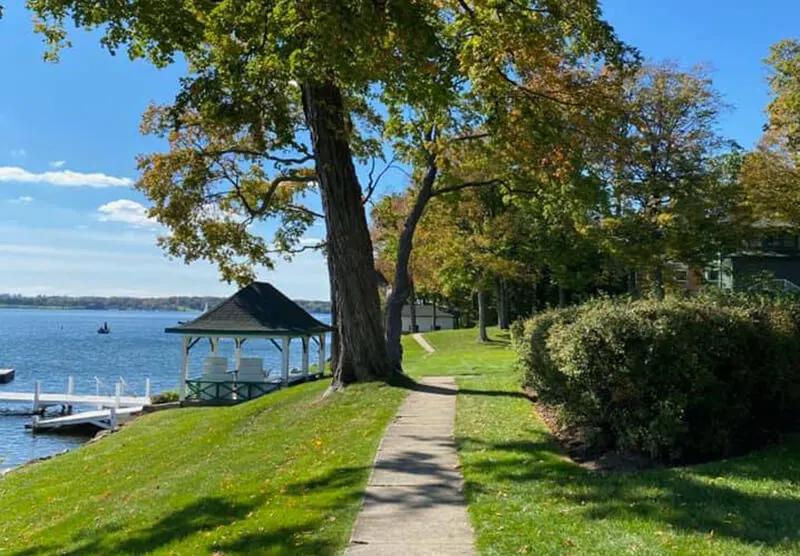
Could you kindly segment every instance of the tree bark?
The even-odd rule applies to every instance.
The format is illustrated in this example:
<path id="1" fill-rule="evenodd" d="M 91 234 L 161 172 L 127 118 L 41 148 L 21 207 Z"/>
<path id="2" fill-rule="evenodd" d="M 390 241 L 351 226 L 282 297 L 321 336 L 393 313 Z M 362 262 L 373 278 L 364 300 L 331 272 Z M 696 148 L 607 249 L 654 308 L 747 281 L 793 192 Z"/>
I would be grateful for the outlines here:
<path id="1" fill-rule="evenodd" d="M 662 301 L 664 298 L 663 272 L 662 267 L 660 264 L 655 267 L 653 274 L 653 284 L 654 296 L 658 301 Z"/>
<path id="2" fill-rule="evenodd" d="M 413 283 L 410 289 L 409 302 L 409 311 L 411 331 L 413 333 L 418 331 L 417 317 L 416 310 L 416 298 Z"/>
<path id="3" fill-rule="evenodd" d="M 330 256 L 329 250 L 327 254 L 329 273 L 329 277 L 331 301 L 331 325 L 332 329 L 330 348 L 330 358 L 332 371 L 337 369 L 338 361 L 340 336 L 338 326 L 339 319 L 337 314 L 337 310 L 335 274 L 333 271 L 333 263 Z"/>
<path id="4" fill-rule="evenodd" d="M 372 246 L 362 202 L 362 193 L 355 170 L 348 140 L 346 114 L 340 90 L 334 83 L 327 81 L 303 83 L 302 88 L 304 114 L 310 130 L 326 225 L 328 259 L 335 289 L 338 341 L 338 355 L 334 369 L 333 388 L 356 382 L 390 379 L 392 372 L 383 340 L 380 307 Z"/>
<path id="5" fill-rule="evenodd" d="M 409 297 L 413 295 L 413 288 L 408 270 L 413 244 L 413 237 L 417 226 L 432 195 L 433 187 L 438 171 L 434 159 L 430 158 L 412 209 L 406 220 L 398 242 L 398 248 L 393 287 L 387 302 L 386 337 L 386 349 L 390 363 L 394 369 L 400 369 L 402 365 L 402 346 L 401 342 L 402 326 L 402 309 Z M 416 311 L 412 304 L 411 309 L 412 332 L 416 323 Z"/>
<path id="6" fill-rule="evenodd" d="M 478 339 L 479 342 L 488 342 L 489 340 L 486 328 L 487 328 L 487 295 L 484 290 L 479 291 L 477 296 L 478 300 L 478 326 L 479 330 Z"/>
<path id="7" fill-rule="evenodd" d="M 559 308 L 562 308 L 566 307 L 567 302 L 566 295 L 566 290 L 560 285 L 558 285 L 558 300 Z"/>
<path id="8" fill-rule="evenodd" d="M 436 331 L 438 327 L 437 326 L 437 300 L 436 295 L 433 296 L 432 309 L 432 327 L 434 331 Z"/>
<path id="9" fill-rule="evenodd" d="M 498 326 L 503 330 L 509 329 L 508 305 L 507 298 L 507 293 L 505 281 L 499 276 L 496 277 L 497 297 L 497 314 Z"/>
<path id="10" fill-rule="evenodd" d="M 635 270 L 630 270 L 627 275 L 628 285 L 628 294 L 634 297 L 638 297 L 637 278 Z"/>

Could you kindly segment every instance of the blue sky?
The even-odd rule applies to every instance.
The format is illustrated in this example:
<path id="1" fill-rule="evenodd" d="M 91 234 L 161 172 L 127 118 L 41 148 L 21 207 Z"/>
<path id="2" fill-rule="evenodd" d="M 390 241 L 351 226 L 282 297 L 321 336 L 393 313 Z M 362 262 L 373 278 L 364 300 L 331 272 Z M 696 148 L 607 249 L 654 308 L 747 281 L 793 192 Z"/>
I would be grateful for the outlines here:
<path id="1" fill-rule="evenodd" d="M 168 102 L 175 93 L 180 67 L 157 70 L 142 62 L 129 62 L 125 56 L 111 57 L 99 47 L 96 35 L 77 33 L 72 36 L 74 47 L 63 54 L 60 64 L 46 64 L 40 60 L 44 47 L 31 29 L 30 15 L 17 2 L 9 6 L 0 25 L 0 73 L 6 77 L 0 87 L 0 292 L 31 294 L 110 295 L 229 294 L 234 288 L 218 281 L 215 268 L 202 262 L 189 266 L 166 259 L 154 244 L 157 229 L 141 214 L 147 200 L 128 186 L 136 178 L 135 155 L 164 147 L 158 141 L 138 134 L 139 115 L 150 102 Z M 648 60 L 672 59 L 686 66 L 698 63 L 710 63 L 717 88 L 734 108 L 721 122 L 723 132 L 748 148 L 760 135 L 767 95 L 763 62 L 771 43 L 796 34 L 800 3 L 788 0 L 765 2 L 682 0 L 608 0 L 603 3 L 605 14 L 624 40 L 638 47 Z M 328 299 L 327 273 L 321 255 L 308 253 L 259 275 L 294 297 Z M 308 237 L 321 237 L 324 232 L 318 227 Z"/>

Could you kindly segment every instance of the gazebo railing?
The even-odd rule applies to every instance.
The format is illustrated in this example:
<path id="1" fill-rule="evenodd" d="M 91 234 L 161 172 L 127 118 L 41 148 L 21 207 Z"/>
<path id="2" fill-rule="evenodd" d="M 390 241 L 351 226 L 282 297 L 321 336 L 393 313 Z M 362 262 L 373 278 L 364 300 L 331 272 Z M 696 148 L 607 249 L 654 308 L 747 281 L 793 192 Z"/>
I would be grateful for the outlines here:
<path id="1" fill-rule="evenodd" d="M 208 381 L 204 380 L 186 380 L 187 392 L 186 399 L 192 401 L 235 401 L 235 384 L 232 382 Z"/>
<path id="2" fill-rule="evenodd" d="M 222 381 L 210 381 L 199 379 L 191 379 L 186 381 L 187 390 L 186 401 L 203 401 L 210 402 L 223 401 L 235 403 L 254 399 L 279 389 L 282 385 L 272 382 L 244 382 Z"/>

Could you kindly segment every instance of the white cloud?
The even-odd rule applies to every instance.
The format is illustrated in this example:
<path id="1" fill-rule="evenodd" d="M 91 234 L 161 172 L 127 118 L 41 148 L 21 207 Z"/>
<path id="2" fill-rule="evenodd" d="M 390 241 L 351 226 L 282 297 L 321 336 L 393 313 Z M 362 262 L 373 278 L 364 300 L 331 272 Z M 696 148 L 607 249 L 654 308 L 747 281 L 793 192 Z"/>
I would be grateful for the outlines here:
<path id="1" fill-rule="evenodd" d="M 27 196 L 21 196 L 15 199 L 10 199 L 8 202 L 12 204 L 28 204 L 34 201 L 33 197 Z"/>
<path id="2" fill-rule="evenodd" d="M 300 245 L 305 246 L 311 247 L 313 246 L 317 246 L 324 242 L 324 238 L 310 237 L 304 237 L 299 240 Z"/>
<path id="3" fill-rule="evenodd" d="M 25 149 L 21 148 L 19 149 L 14 149 L 10 150 L 10 156 L 15 159 L 24 158 L 28 155 Z"/>
<path id="4" fill-rule="evenodd" d="M 66 162 L 65 160 L 57 160 L 55 161 L 51 161 L 48 165 L 52 168 L 59 169 L 65 166 Z"/>
<path id="5" fill-rule="evenodd" d="M 110 202 L 98 207 L 99 216 L 99 220 L 106 222 L 119 222 L 139 227 L 152 226 L 156 222 L 147 216 L 147 208 L 141 204 L 132 200 L 122 199 Z"/>
<path id="6" fill-rule="evenodd" d="M 84 173 L 67 170 L 51 171 L 40 173 L 31 172 L 19 167 L 0 166 L 0 182 L 41 183 L 65 187 L 89 187 L 96 188 L 119 187 L 130 187 L 134 181 L 128 178 L 111 176 L 100 173 Z"/>

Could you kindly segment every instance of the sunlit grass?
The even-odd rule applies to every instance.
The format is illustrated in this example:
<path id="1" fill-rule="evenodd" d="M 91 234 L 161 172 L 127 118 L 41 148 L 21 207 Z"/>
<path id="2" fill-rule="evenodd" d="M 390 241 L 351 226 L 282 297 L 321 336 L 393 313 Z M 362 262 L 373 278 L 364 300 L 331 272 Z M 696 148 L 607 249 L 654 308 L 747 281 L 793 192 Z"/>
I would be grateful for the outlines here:
<path id="1" fill-rule="evenodd" d="M 405 394 L 401 389 L 372 384 L 349 388 L 345 393 L 321 399 L 327 380 L 295 387 L 237 407 L 172 410 L 146 416 L 106 439 L 63 456 L 13 472 L 0 482 L 0 554 L 335 554 L 345 546 L 356 515 L 379 440 Z"/>
<path id="2" fill-rule="evenodd" d="M 600 474 L 586 470 L 567 459 L 520 389 L 521 378 L 513 368 L 514 354 L 499 342 L 483 346 L 475 342 L 474 330 L 424 334 L 439 351 L 409 366 L 411 374 L 441 374 L 474 375 L 460 377 L 456 434 L 469 508 L 480 552 L 486 554 L 796 554 L 800 553 L 800 441 L 795 440 L 740 458 L 684 468 L 660 469 L 628 474 Z M 493 339 L 505 341 L 492 329 Z"/>

